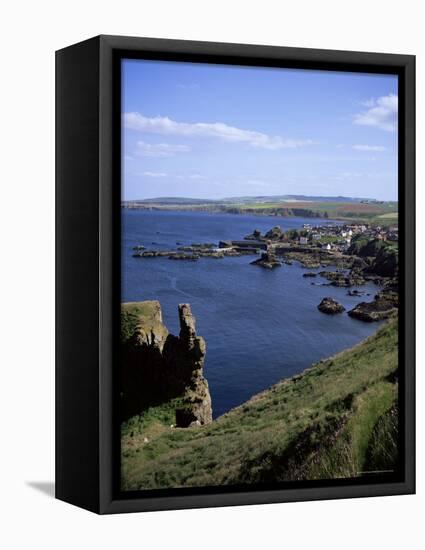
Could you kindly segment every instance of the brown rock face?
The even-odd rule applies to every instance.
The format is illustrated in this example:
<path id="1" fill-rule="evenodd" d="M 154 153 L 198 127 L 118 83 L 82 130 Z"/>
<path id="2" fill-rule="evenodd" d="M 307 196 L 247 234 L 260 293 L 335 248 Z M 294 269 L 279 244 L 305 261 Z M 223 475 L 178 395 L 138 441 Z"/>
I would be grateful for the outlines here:
<path id="1" fill-rule="evenodd" d="M 179 338 L 181 350 L 178 360 L 182 362 L 182 366 L 186 364 L 185 370 L 191 376 L 185 392 L 185 406 L 176 411 L 176 425 L 182 427 L 187 427 L 192 423 L 197 421 L 202 425 L 212 422 L 212 412 L 211 399 L 207 381 L 203 375 L 203 369 L 206 351 L 206 345 L 204 339 L 196 335 L 195 325 L 196 321 L 193 315 L 189 304 L 179 304 L 180 334 Z"/>
<path id="2" fill-rule="evenodd" d="M 176 412 L 176 424 L 182 428 L 194 423 L 204 425 L 212 421 L 211 399 L 207 381 L 203 375 L 203 369 L 206 351 L 205 339 L 196 335 L 196 323 L 189 304 L 179 304 L 180 333 L 178 337 L 170 334 L 163 323 L 160 305 L 158 301 L 129 303 L 122 305 L 122 341 L 121 345 L 122 359 L 121 395 L 122 399 L 122 418 L 125 419 L 140 413 L 152 406 L 164 403 L 174 398 L 180 398 L 181 406 Z"/>
<path id="3" fill-rule="evenodd" d="M 192 350 L 195 344 L 196 337 L 196 333 L 195 324 L 196 320 L 192 314 L 191 309 L 189 304 L 180 304 L 178 307 L 179 314 L 180 328 L 180 338 L 181 342 L 187 344 L 188 350 Z"/>

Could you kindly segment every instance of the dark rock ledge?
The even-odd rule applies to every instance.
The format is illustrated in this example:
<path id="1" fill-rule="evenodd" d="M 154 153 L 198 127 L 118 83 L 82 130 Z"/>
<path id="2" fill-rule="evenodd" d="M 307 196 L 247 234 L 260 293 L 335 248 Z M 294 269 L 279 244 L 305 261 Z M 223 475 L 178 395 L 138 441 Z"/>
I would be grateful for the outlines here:
<path id="1" fill-rule="evenodd" d="M 387 319 L 395 315 L 398 310 L 398 295 L 396 292 L 388 291 L 382 291 L 376 295 L 372 302 L 362 302 L 356 305 L 353 309 L 348 312 L 348 316 L 367 322 L 373 322 Z"/>

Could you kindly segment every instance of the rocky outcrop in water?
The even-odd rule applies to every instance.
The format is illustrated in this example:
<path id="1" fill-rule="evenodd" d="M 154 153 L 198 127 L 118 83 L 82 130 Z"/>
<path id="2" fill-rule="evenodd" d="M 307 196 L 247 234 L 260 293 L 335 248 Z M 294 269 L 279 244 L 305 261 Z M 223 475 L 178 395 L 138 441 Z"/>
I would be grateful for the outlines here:
<path id="1" fill-rule="evenodd" d="M 122 303 L 121 338 L 122 369 L 121 388 L 121 410 L 123 419 L 139 414 L 150 407 L 164 403 L 177 398 L 178 406 L 176 410 L 176 426 L 186 427 L 195 422 L 203 425 L 212 422 L 212 405 L 207 381 L 203 375 L 203 369 L 206 351 L 205 339 L 196 335 L 195 320 L 189 304 L 180 304 L 178 309 L 180 325 L 179 336 L 170 335 L 163 322 L 160 304 L 156 301 Z"/>
<path id="2" fill-rule="evenodd" d="M 357 297 L 362 296 L 366 294 L 368 295 L 370 294 L 363 291 L 360 291 L 356 289 L 352 290 L 349 290 L 347 293 L 347 295 L 353 297 Z"/>
<path id="3" fill-rule="evenodd" d="M 324 297 L 318 306 L 317 306 L 319 310 L 320 311 L 327 314 L 334 314 L 341 313 L 345 310 L 344 306 L 331 297 L 325 297 L 325 299 Z"/>
<path id="4" fill-rule="evenodd" d="M 252 240 L 256 241 L 262 239 L 262 235 L 260 230 L 256 229 L 255 229 L 252 234 L 250 234 L 244 237 L 245 240 Z"/>
<path id="5" fill-rule="evenodd" d="M 360 271 L 353 269 L 349 272 L 335 271 L 324 271 L 320 272 L 321 276 L 329 280 L 332 286 L 343 287 L 347 287 L 364 285 L 366 282 Z"/>
<path id="6" fill-rule="evenodd" d="M 367 322 L 372 322 L 387 319 L 396 315 L 398 308 L 398 293 L 390 291 L 384 291 L 378 293 L 372 302 L 361 302 L 348 312 L 348 315 L 354 318 Z"/>
<path id="7" fill-rule="evenodd" d="M 251 262 L 251 265 L 257 265 L 267 269 L 272 269 L 276 267 L 281 267 L 281 262 L 277 260 L 275 254 L 270 251 L 269 251 L 262 253 L 260 258 Z"/>

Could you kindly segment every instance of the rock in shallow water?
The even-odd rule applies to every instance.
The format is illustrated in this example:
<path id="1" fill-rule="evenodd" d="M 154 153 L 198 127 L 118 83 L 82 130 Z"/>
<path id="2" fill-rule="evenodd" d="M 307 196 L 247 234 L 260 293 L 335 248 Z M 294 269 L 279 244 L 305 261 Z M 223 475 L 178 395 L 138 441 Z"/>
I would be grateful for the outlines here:
<path id="1" fill-rule="evenodd" d="M 271 252 L 267 251 L 269 252 L 262 253 L 261 257 L 258 259 L 251 262 L 251 265 L 257 265 L 263 267 L 263 268 L 272 269 L 276 267 L 281 267 L 281 262 L 277 260 L 275 254 Z"/>
<path id="2" fill-rule="evenodd" d="M 344 306 L 331 297 L 325 297 L 325 299 L 324 297 L 318 306 L 317 306 L 319 310 L 320 311 L 327 314 L 334 314 L 341 313 L 345 310 Z"/>

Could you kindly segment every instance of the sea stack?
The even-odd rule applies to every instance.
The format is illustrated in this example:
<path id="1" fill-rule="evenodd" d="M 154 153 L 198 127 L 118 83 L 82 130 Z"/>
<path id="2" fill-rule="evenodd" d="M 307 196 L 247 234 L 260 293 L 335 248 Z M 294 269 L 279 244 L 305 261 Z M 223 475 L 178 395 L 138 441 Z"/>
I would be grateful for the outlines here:
<path id="1" fill-rule="evenodd" d="M 139 414 L 151 407 L 178 398 L 180 403 L 176 412 L 176 426 L 187 427 L 191 425 L 204 425 L 212 422 L 212 409 L 208 383 L 203 374 L 203 370 L 206 352 L 206 345 L 204 339 L 196 334 L 196 322 L 189 304 L 180 304 L 178 308 L 180 327 L 179 336 L 171 335 L 162 321 L 161 307 L 158 301 L 122 303 L 122 318 L 121 349 L 123 365 L 121 383 L 121 407 L 123 419 Z"/>

